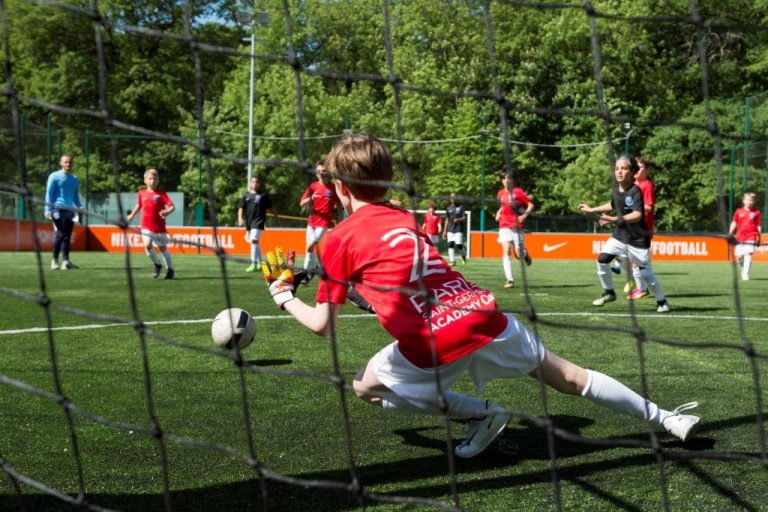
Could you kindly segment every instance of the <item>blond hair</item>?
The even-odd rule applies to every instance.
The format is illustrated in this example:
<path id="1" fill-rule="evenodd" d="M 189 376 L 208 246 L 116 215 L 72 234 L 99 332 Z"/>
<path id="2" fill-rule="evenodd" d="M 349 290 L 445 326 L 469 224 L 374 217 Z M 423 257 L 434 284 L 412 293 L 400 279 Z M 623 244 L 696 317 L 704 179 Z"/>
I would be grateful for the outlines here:
<path id="1" fill-rule="evenodd" d="M 393 177 L 392 156 L 386 145 L 373 135 L 365 133 L 347 134 L 333 146 L 325 162 L 328 170 L 333 177 L 340 180 L 347 186 L 354 197 L 364 201 L 373 201 L 381 199 L 387 192 Z"/>
<path id="2" fill-rule="evenodd" d="M 144 173 L 144 177 L 153 174 L 159 178 L 159 174 L 158 171 L 154 168 L 147 168 Z"/>

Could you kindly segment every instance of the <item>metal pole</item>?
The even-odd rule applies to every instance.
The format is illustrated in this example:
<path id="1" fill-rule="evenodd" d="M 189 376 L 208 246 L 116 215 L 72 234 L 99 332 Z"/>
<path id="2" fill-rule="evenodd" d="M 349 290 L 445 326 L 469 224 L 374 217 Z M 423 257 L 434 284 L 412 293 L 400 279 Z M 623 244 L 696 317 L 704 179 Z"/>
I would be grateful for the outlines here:
<path id="1" fill-rule="evenodd" d="M 88 226 L 90 222 L 90 188 L 90 135 L 87 127 L 84 131 L 85 172 L 85 225 Z"/>
<path id="2" fill-rule="evenodd" d="M 746 192 L 748 187 L 748 170 L 750 158 L 749 159 L 750 149 L 750 144 L 749 140 L 751 135 L 751 97 L 745 97 L 745 121 L 744 134 L 743 157 L 743 181 L 742 186 L 743 192 Z"/>
<path id="3" fill-rule="evenodd" d="M 627 122 L 624 123 L 624 128 L 626 132 L 625 145 L 625 149 L 624 151 L 626 155 L 629 155 L 630 137 L 632 132 L 632 128 L 631 123 Z"/>
<path id="4" fill-rule="evenodd" d="M 253 133 L 254 111 L 254 78 L 255 56 L 255 24 L 252 24 L 252 32 L 250 38 L 250 56 L 249 101 L 249 115 L 248 138 L 248 164 L 246 188 L 249 186 L 253 172 Z"/>
<path id="5" fill-rule="evenodd" d="M 486 214 L 485 210 L 486 206 L 485 202 L 487 157 L 487 116 L 482 116 L 482 136 L 481 141 L 482 141 L 481 164 L 481 199 L 480 222 L 480 228 L 481 232 L 485 232 L 485 220 Z"/>

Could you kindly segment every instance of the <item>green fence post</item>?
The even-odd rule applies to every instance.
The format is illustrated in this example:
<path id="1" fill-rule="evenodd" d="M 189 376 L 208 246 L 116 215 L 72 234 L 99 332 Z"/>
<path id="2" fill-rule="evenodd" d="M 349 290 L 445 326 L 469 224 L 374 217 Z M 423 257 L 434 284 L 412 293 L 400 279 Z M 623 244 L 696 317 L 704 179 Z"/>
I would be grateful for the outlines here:
<path id="1" fill-rule="evenodd" d="M 195 225 L 199 227 L 203 226 L 204 212 L 204 206 L 202 200 L 202 158 L 199 151 L 197 156 L 198 164 L 198 181 L 197 194 L 195 208 Z"/>
<path id="2" fill-rule="evenodd" d="M 766 144 L 765 168 L 764 185 L 763 196 L 764 194 L 764 209 L 762 217 L 762 232 L 766 233 L 768 226 L 768 144 Z"/>
<path id="3" fill-rule="evenodd" d="M 735 159 L 736 147 L 729 147 L 730 162 L 729 171 L 730 176 L 729 181 L 729 205 L 728 216 L 727 221 L 733 217 L 734 207 L 734 199 L 735 177 Z"/>
<path id="4" fill-rule="evenodd" d="M 86 128 L 84 132 L 84 141 L 85 163 L 85 225 L 89 226 L 90 200 L 90 179 L 89 175 L 90 167 L 90 138 L 88 129 Z"/>
<path id="5" fill-rule="evenodd" d="M 22 150 L 19 156 L 20 160 L 18 168 L 19 168 L 19 180 L 20 188 L 26 189 L 27 183 L 25 168 L 26 168 L 25 157 L 25 121 L 24 114 L 20 112 L 19 117 L 20 146 Z M 20 195 L 17 199 L 18 203 L 18 217 L 21 221 L 26 218 L 26 200 L 24 196 Z"/>
<path id="6" fill-rule="evenodd" d="M 751 133 L 751 97 L 745 97 L 745 115 L 743 155 L 743 182 L 742 187 L 744 193 L 747 189 L 749 160 L 750 144 L 749 140 Z"/>
<path id="7" fill-rule="evenodd" d="M 47 171 L 49 175 L 53 171 L 52 150 L 52 126 L 51 113 L 49 112 L 46 117 L 46 155 Z"/>
<path id="8" fill-rule="evenodd" d="M 485 232 L 485 203 L 486 181 L 487 159 L 487 116 L 482 116 L 482 138 L 481 167 L 481 200 L 480 223 L 480 228 L 481 232 Z"/>

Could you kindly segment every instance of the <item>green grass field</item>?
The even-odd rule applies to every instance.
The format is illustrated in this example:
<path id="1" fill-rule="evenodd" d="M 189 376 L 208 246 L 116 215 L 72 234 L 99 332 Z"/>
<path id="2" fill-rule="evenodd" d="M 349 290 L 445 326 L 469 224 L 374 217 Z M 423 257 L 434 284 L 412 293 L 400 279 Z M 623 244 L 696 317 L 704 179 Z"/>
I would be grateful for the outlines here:
<path id="1" fill-rule="evenodd" d="M 350 457 L 364 493 L 432 500 L 454 506 L 445 424 L 442 418 L 386 413 L 345 393 L 351 436 L 347 440 L 341 396 L 332 378 L 335 364 L 348 381 L 376 350 L 391 341 L 375 319 L 350 306 L 343 308 L 335 345 L 304 330 L 274 306 L 259 275 L 245 273 L 243 261 L 226 264 L 231 304 L 248 310 L 256 317 L 256 342 L 244 351 L 243 396 L 239 368 L 210 342 L 210 319 L 227 306 L 220 262 L 214 257 L 175 256 L 176 281 L 151 280 L 149 259 L 139 254 L 130 259 L 136 314 L 153 332 L 143 340 L 131 326 L 114 324 L 115 317 L 133 319 L 124 254 L 77 253 L 72 256 L 81 270 L 48 271 L 49 254 L 42 256 L 44 287 L 51 300 L 52 337 L 61 388 L 77 409 L 107 420 L 101 423 L 76 412 L 72 417 L 80 457 L 76 459 L 63 407 L 10 381 L 53 394 L 55 387 L 44 307 L 17 294 L 40 295 L 41 279 L 33 253 L 0 253 L 0 451 L 2 466 L 59 493 L 78 495 L 78 459 L 89 504 L 124 511 L 164 511 L 162 453 L 166 460 L 172 510 L 345 510 L 359 506 L 352 492 L 312 487 L 311 481 L 336 482 L 339 489 L 351 482 Z M 703 427 L 695 439 L 685 444 L 660 436 L 663 463 L 654 449 L 606 443 L 620 439 L 650 443 L 647 425 L 601 409 L 587 400 L 546 392 L 547 407 L 557 427 L 584 439 L 555 439 L 552 461 L 545 431 L 524 418 L 543 415 L 538 382 L 532 379 L 493 382 L 481 395 L 521 414 L 485 453 L 473 460 L 454 460 L 458 506 L 471 511 L 556 510 L 558 492 L 563 510 L 662 510 L 666 498 L 672 511 L 764 510 L 768 501 L 768 471 L 756 384 L 766 392 L 768 266 L 755 265 L 750 282 L 736 282 L 730 264 L 655 263 L 674 311 L 657 315 L 653 299 L 638 301 L 634 318 L 624 298 L 599 309 L 590 305 L 600 292 L 594 261 L 539 261 L 527 269 L 529 300 L 540 321 L 534 326 L 549 349 L 582 365 L 602 371 L 640 391 L 643 367 L 650 397 L 667 409 L 697 399 Z M 505 290 L 500 260 L 474 260 L 461 269 L 470 280 L 495 291 L 500 307 L 525 317 L 526 305 L 520 268 L 515 268 L 518 288 Z M 23 499 L 18 499 L 11 478 L 0 482 L 0 511 L 72 510 L 72 506 L 20 481 Z M 366 500 L 370 510 L 427 510 L 434 506 Z M 246 462 L 250 447 L 269 478 L 263 480 Z M 162 445 L 148 433 L 153 412 L 165 436 Z M 741 347 L 749 339 L 758 355 L 754 369 Z M 634 331 L 647 334 L 641 361 Z M 83 309 L 93 316 L 75 316 L 59 307 Z M 457 391 L 474 392 L 466 377 L 457 384 Z M 462 425 L 451 421 L 451 435 L 462 438 Z M 313 297 L 315 282 L 299 295 Z M 737 297 L 744 322 L 737 320 Z"/>

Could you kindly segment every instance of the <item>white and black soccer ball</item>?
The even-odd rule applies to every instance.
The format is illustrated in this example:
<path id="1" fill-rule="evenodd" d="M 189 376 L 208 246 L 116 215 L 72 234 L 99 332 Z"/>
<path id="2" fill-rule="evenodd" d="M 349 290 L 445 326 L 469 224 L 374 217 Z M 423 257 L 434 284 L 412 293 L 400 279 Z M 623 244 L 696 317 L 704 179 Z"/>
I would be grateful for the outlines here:
<path id="1" fill-rule="evenodd" d="M 230 308 L 222 311 L 216 315 L 211 327 L 211 334 L 215 345 L 222 348 L 230 349 L 237 345 L 240 351 L 246 348 L 253 342 L 255 334 L 255 323 L 250 313 L 240 308 Z"/>

